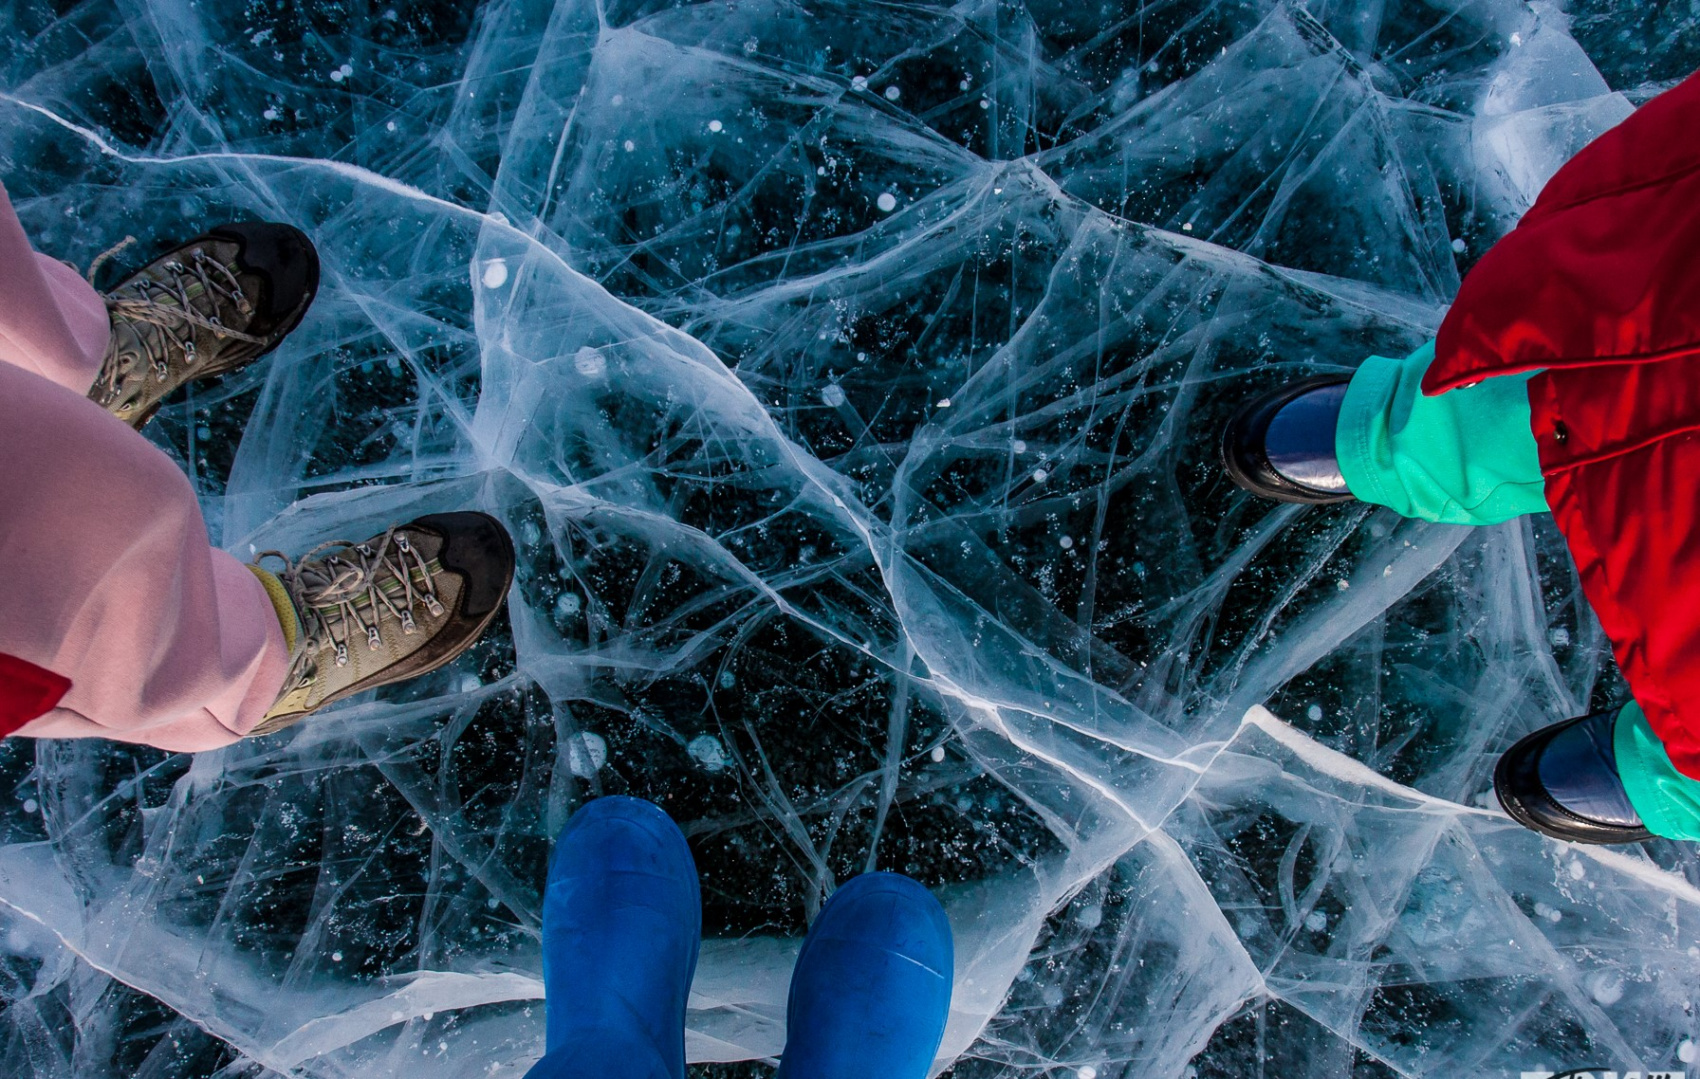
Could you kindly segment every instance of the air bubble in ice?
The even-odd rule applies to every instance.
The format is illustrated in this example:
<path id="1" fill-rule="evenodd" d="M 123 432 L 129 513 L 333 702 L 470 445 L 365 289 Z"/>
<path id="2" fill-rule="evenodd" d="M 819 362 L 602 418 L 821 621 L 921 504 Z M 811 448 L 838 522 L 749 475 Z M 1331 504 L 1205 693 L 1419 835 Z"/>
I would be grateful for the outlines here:
<path id="1" fill-rule="evenodd" d="M 1601 970 L 1589 975 L 1584 983 L 1592 996 L 1599 1004 L 1608 1006 L 1618 1003 L 1625 994 L 1626 984 L 1622 975 L 1614 970 Z"/>
<path id="2" fill-rule="evenodd" d="M 567 745 L 568 764 L 572 774 L 582 779 L 592 779 L 607 761 L 608 752 L 606 740 L 600 735 L 593 732 L 579 732 L 568 737 Z"/>
<path id="3" fill-rule="evenodd" d="M 703 734 L 692 739 L 686 746 L 687 752 L 701 767 L 710 772 L 721 772 L 730 761 L 720 740 L 711 735 Z"/>
<path id="4" fill-rule="evenodd" d="M 602 354 L 596 349 L 588 347 L 582 347 L 576 353 L 574 359 L 574 367 L 578 374 L 589 379 L 596 379 L 602 377 L 606 372 L 606 361 Z"/>

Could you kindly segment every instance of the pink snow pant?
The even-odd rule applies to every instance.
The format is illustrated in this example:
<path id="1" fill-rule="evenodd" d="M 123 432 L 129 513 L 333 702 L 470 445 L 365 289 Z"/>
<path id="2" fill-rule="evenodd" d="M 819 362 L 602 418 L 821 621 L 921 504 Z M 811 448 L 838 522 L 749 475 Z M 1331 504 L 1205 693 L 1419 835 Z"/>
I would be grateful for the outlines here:
<path id="1" fill-rule="evenodd" d="M 180 751 L 209 749 L 235 742 L 264 716 L 282 687 L 289 660 L 279 619 L 262 585 L 238 559 L 211 547 L 191 484 L 171 459 L 140 434 L 87 398 L 108 346 L 110 328 L 103 300 L 73 269 L 32 250 L 4 189 L 0 186 L 0 651 L 71 679 L 71 686 L 54 710 L 24 725 L 16 734 L 40 737 L 99 736 Z"/>

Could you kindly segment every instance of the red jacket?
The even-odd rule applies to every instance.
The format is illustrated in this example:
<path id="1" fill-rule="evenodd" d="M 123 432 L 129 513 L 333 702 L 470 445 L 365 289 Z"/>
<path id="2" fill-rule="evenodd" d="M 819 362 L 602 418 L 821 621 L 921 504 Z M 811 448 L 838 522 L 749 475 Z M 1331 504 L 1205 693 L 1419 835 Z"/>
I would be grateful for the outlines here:
<path id="1" fill-rule="evenodd" d="M 1700 80 L 1699 74 L 1646 104 L 1622 124 L 1591 143 L 1555 175 L 1520 224 L 1469 272 L 1442 327 L 1422 389 L 1430 395 L 1496 375 L 1542 369 L 1529 383 L 1532 424 L 1546 481 L 1546 496 L 1578 566 L 1584 591 L 1600 620 L 1636 700 L 1680 772 L 1700 780 Z"/>

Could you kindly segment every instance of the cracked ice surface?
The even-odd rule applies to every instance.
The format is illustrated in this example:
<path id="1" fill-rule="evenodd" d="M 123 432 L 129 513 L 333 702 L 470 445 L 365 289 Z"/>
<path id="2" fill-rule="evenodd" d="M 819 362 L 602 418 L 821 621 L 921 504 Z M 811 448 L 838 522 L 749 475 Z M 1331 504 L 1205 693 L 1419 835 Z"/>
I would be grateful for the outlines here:
<path id="1" fill-rule="evenodd" d="M 799 934 L 833 884 L 869 867 L 908 871 L 939 891 L 958 934 L 957 996 L 943 1054 L 961 1076 L 1455 1076 L 1598 1064 L 1680 1067 L 1700 1037 L 1700 867 L 1684 845 L 1573 851 L 1516 828 L 1485 797 L 1495 756 L 1523 732 L 1624 692 L 1555 532 L 1544 518 L 1474 532 L 1402 521 L 1364 508 L 1276 509 L 1235 492 L 1212 462 L 1211 435 L 1246 392 L 1414 346 L 1434 330 L 1458 281 L 1566 157 L 1700 59 L 1693 19 L 1666 5 L 1254 0 L 866 2 L 235 4 L 23 0 L 0 14 L 0 172 L 40 248 L 81 265 L 128 232 L 150 247 L 232 215 L 290 220 L 320 244 L 326 280 L 311 317 L 268 361 L 166 408 L 150 435 L 195 478 L 216 543 L 293 551 L 427 512 L 476 505 L 505 519 L 522 554 L 507 628 L 437 675 L 351 702 L 284 734 L 192 759 L 86 741 L 0 745 L 0 1068 L 14 1076 L 519 1076 L 541 1050 L 539 894 L 550 838 L 584 797 L 619 791 L 659 800 L 688 831 L 703 874 L 707 941 L 691 1004 L 689 1051 L 696 1061 L 769 1059 L 782 1046 L 783 993 Z"/>

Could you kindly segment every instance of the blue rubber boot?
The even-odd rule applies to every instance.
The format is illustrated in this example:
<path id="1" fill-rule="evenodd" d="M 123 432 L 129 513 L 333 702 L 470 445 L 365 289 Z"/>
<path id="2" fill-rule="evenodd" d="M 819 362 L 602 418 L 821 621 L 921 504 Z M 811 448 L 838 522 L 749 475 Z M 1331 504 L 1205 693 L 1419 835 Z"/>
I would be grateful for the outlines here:
<path id="1" fill-rule="evenodd" d="M 685 1079 L 684 1028 L 689 988 L 695 970 L 701 933 L 701 909 L 696 867 L 681 831 L 659 807 L 640 799 L 614 796 L 594 800 L 575 813 L 561 833 L 552 855 L 545 893 L 542 935 L 546 1017 L 546 1054 L 528 1074 L 528 1079 Z"/>
<path id="2" fill-rule="evenodd" d="M 954 968 L 953 938 L 942 906 L 923 886 L 908 877 L 890 873 L 867 873 L 851 879 L 832 895 L 809 930 L 791 980 L 787 1020 L 788 1037 L 776 1079 L 924 1079 L 938 1050 L 948 1015 Z"/>

